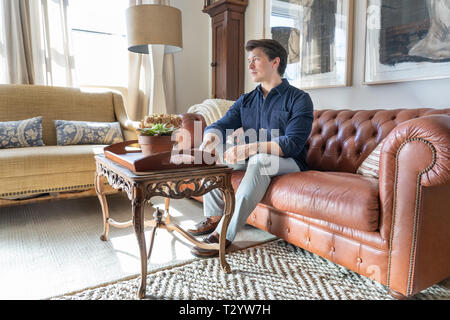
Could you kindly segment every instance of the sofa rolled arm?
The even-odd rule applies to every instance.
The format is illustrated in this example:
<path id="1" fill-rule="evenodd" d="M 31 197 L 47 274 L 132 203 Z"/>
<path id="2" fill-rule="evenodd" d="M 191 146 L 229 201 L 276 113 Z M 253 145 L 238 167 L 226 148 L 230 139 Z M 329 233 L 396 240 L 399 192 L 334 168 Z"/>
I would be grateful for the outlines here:
<path id="1" fill-rule="evenodd" d="M 124 97 L 126 97 L 127 88 L 119 88 L 123 90 L 111 89 L 110 87 L 108 90 L 112 92 L 112 95 L 115 115 L 116 119 L 120 124 L 124 137 L 125 141 L 133 140 L 137 140 L 137 134 L 136 130 L 139 126 L 140 121 L 134 121 L 129 118 L 124 104 Z"/>
<path id="2" fill-rule="evenodd" d="M 124 135 L 124 140 L 126 141 L 133 140 L 137 140 L 137 132 L 136 130 L 139 126 L 140 121 L 135 121 L 128 119 L 119 119 L 120 124 L 122 131 Z"/>
<path id="3" fill-rule="evenodd" d="M 380 234 L 388 242 L 389 252 L 387 284 L 389 288 L 406 296 L 410 296 L 448 277 L 450 268 L 450 237 L 448 231 L 450 227 L 450 217 L 448 209 L 450 204 L 450 115 L 431 115 L 406 121 L 393 129 L 384 143 L 381 152 L 379 175 L 380 203 Z"/>
<path id="4" fill-rule="evenodd" d="M 406 166 L 413 170 L 423 171 L 422 179 L 421 183 L 425 186 L 442 185 L 450 182 L 450 115 L 429 115 L 404 122 L 392 130 L 383 146 L 380 167 L 380 177 L 386 178 L 390 179 L 397 169 L 396 162 L 406 160 L 399 165 Z M 402 159 L 400 153 L 405 152 L 409 154 L 413 150 L 417 151 L 424 148 L 427 152 L 420 154 L 413 154 Z M 418 146 L 413 147 L 414 143 Z"/>

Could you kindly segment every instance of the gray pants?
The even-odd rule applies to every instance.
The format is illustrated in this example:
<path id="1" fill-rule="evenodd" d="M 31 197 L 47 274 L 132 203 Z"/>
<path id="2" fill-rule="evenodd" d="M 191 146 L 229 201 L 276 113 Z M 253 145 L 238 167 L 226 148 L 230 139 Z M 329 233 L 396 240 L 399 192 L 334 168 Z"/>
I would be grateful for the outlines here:
<path id="1" fill-rule="evenodd" d="M 283 158 L 273 155 L 261 153 L 250 157 L 247 163 L 239 163 L 235 165 L 227 165 L 236 170 L 245 170 L 245 175 L 235 194 L 235 210 L 229 225 L 226 236 L 227 240 L 233 241 L 237 233 L 245 224 L 248 217 L 263 198 L 270 183 L 272 177 L 289 173 L 299 172 L 300 170 L 295 161 L 291 158 Z M 223 215 L 224 203 L 221 190 L 215 189 L 203 196 L 204 206 L 204 215 L 207 217 Z M 215 231 L 220 234 L 223 218 L 217 227 Z"/>

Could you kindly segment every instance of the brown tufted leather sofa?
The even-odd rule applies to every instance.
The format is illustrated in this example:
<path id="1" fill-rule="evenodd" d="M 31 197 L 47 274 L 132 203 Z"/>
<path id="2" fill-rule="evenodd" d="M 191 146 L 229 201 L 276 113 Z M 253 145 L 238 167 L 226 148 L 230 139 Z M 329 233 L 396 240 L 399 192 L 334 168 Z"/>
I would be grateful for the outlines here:
<path id="1" fill-rule="evenodd" d="M 450 275 L 450 109 L 401 109 L 397 110 L 316 110 L 311 134 L 307 142 L 308 151 L 307 160 L 311 170 L 273 178 L 264 198 L 247 220 L 248 224 L 269 232 L 293 244 L 379 282 L 388 287 L 392 295 L 398 298 L 413 295 L 445 279 Z M 367 177 L 356 174 L 357 169 L 370 152 L 387 136 L 381 152 L 379 179 Z M 194 121 L 202 121 L 202 129 L 207 125 L 200 114 L 184 114 L 184 127 L 192 132 Z M 236 190 L 245 172 L 235 171 L 231 182 Z"/>

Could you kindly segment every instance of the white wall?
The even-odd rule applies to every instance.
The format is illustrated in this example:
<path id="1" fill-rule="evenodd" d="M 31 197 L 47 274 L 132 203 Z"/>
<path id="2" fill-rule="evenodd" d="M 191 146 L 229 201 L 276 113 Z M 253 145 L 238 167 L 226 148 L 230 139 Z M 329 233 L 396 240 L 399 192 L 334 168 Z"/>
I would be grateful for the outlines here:
<path id="1" fill-rule="evenodd" d="M 210 74 L 210 34 L 211 24 L 209 15 L 202 12 L 204 0 L 171 0 L 170 5 L 182 10 L 183 46 L 183 51 L 174 54 L 176 86 L 176 108 L 178 113 L 183 113 L 192 105 L 199 103 L 210 97 Z"/>
<path id="2" fill-rule="evenodd" d="M 426 107 L 443 108 L 450 108 L 450 79 L 418 81 L 372 86 L 362 85 L 363 75 L 364 57 L 365 0 L 355 0 L 354 47 L 353 72 L 353 87 L 308 90 L 313 100 L 316 109 L 335 108 L 364 109 L 387 108 L 385 109 Z M 177 112 L 185 112 L 191 105 L 199 103 L 210 97 L 211 89 L 211 20 L 208 14 L 202 12 L 204 0 L 171 0 L 171 5 L 182 10 L 184 50 L 175 54 L 175 65 Z M 245 15 L 245 41 L 252 39 L 259 39 L 263 37 L 264 11 L 264 0 L 250 0 Z M 256 85 L 252 81 L 245 68 L 246 75 L 245 82 L 245 91 L 250 92 Z"/>
<path id="3" fill-rule="evenodd" d="M 320 89 L 308 90 L 313 100 L 316 109 L 335 108 L 364 109 L 369 109 L 384 108 L 388 109 L 399 108 L 412 108 L 423 107 L 446 108 L 450 108 L 450 79 L 406 82 L 402 83 L 372 86 L 362 85 L 363 77 L 364 56 L 365 20 L 366 0 L 355 0 L 354 46 L 353 77 L 353 87 L 325 89 Z M 246 12 L 245 21 L 246 28 L 245 35 L 246 41 L 253 39 L 260 39 L 263 35 L 264 0 L 249 0 L 249 5 Z M 245 84 L 246 93 L 255 87 L 247 73 Z"/>

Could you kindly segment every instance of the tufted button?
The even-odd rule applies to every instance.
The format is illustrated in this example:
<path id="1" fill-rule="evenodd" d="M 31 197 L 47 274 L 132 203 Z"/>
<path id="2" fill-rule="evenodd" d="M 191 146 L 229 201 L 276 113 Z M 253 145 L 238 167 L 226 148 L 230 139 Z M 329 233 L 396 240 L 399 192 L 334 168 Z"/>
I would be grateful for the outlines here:
<path id="1" fill-rule="evenodd" d="M 331 248 L 331 252 L 335 252 L 335 247 L 332 246 Z"/>
<path id="2" fill-rule="evenodd" d="M 357 261 L 358 263 L 362 263 L 362 259 L 359 257 L 358 256 Z"/>
<path id="3" fill-rule="evenodd" d="M 290 234 L 290 229 L 288 227 L 286 230 L 287 234 Z"/>

